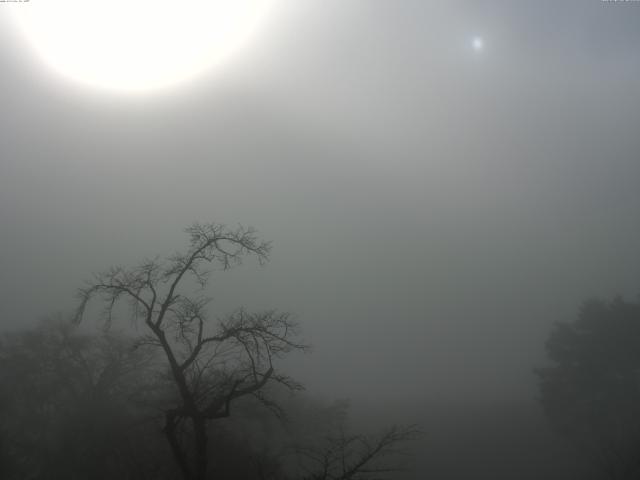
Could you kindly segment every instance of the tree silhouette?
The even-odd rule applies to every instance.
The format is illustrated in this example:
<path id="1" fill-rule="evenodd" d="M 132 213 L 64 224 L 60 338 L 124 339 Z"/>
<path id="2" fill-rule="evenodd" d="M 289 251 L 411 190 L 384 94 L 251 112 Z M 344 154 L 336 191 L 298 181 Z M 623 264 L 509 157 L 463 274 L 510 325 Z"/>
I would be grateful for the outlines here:
<path id="1" fill-rule="evenodd" d="M 119 303 L 125 300 L 134 321 L 142 324 L 146 331 L 140 343 L 159 346 L 168 366 L 170 380 L 175 389 L 175 403 L 164 410 L 164 432 L 174 458 L 185 480 L 201 480 L 206 479 L 210 447 L 207 426 L 210 421 L 229 416 L 234 402 L 243 397 L 252 396 L 268 407 L 277 410 L 277 405 L 264 392 L 269 383 L 277 383 L 291 390 L 301 389 L 301 385 L 289 377 L 276 371 L 274 361 L 293 351 L 304 350 L 308 347 L 298 339 L 297 326 L 289 314 L 272 311 L 253 313 L 240 309 L 224 318 L 209 320 L 206 308 L 211 299 L 198 293 L 209 281 L 212 266 L 224 270 L 241 263 L 246 256 L 255 256 L 261 264 L 267 260 L 270 249 L 269 243 L 259 241 L 254 230 L 241 227 L 233 229 L 217 224 L 194 224 L 186 230 L 190 238 L 188 251 L 162 259 L 148 260 L 133 268 L 113 268 L 99 275 L 79 292 L 80 304 L 76 317 L 80 322 L 88 302 L 96 296 L 103 300 L 106 326 L 110 324 Z"/>
<path id="2" fill-rule="evenodd" d="M 640 361 L 640 304 L 627 302 L 619 298 L 609 302 L 594 300 L 586 302 L 581 307 L 577 318 L 573 323 L 557 323 L 546 342 L 547 355 L 553 365 L 536 370 L 539 381 L 540 399 L 552 426 L 581 449 L 613 480 L 637 478 L 640 473 Z"/>

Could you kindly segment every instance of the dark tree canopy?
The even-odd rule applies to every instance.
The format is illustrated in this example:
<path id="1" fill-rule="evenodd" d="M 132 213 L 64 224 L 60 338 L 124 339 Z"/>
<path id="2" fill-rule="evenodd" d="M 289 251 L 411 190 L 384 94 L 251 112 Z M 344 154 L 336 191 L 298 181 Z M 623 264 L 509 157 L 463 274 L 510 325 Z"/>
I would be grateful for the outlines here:
<path id="1" fill-rule="evenodd" d="M 539 379 L 540 399 L 547 415 L 556 430 L 570 439 L 581 449 L 612 479 L 636 478 L 640 472 L 640 304 L 625 301 L 619 298 L 609 302 L 593 300 L 583 304 L 574 323 L 556 323 L 545 346 L 552 365 L 535 371 Z"/>
<path id="2" fill-rule="evenodd" d="M 156 348 L 138 346 L 134 338 L 105 331 L 89 334 L 70 322 L 56 319 L 42 323 L 34 328 L 0 335 L 0 479 L 5 480 L 37 479 L 42 480 L 176 480 L 181 474 L 173 460 L 169 446 L 161 433 L 164 410 L 176 402 Z M 237 405 L 239 420 L 209 430 L 209 437 L 216 448 L 209 451 L 210 463 L 214 465 L 209 477 L 258 480 L 258 466 L 270 475 L 263 478 L 283 478 L 280 460 L 269 447 L 275 438 L 255 435 L 274 416 L 265 415 L 261 403 L 254 400 Z"/>
<path id="3" fill-rule="evenodd" d="M 136 464 L 149 463 L 144 446 L 154 443 L 153 436 L 147 436 L 146 401 L 154 379 L 150 366 L 154 358 L 147 349 L 133 348 L 132 339 L 106 332 L 99 336 L 82 334 L 70 323 L 56 320 L 45 322 L 34 329 L 5 335 L 0 338 L 0 451 L 2 455 L 2 479 L 81 479 L 142 478 L 132 467 Z"/>

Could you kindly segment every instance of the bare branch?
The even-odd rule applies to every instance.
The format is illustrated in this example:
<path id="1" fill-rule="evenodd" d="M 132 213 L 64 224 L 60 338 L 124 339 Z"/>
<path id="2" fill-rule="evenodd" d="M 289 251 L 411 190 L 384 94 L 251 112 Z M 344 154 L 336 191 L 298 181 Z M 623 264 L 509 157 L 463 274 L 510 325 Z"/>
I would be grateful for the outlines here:
<path id="1" fill-rule="evenodd" d="M 336 436 L 329 437 L 323 447 L 316 447 L 298 448 L 297 453 L 311 463 L 302 467 L 310 474 L 303 478 L 310 480 L 330 479 L 335 480 L 346 480 L 360 478 L 374 478 L 371 474 L 376 474 L 376 478 L 385 478 L 379 475 L 394 473 L 405 469 L 401 466 L 382 462 L 384 458 L 401 454 L 403 450 L 398 448 L 415 439 L 422 433 L 414 426 L 403 427 L 393 426 L 378 436 L 372 437 L 361 435 L 346 435 L 343 430 Z"/>

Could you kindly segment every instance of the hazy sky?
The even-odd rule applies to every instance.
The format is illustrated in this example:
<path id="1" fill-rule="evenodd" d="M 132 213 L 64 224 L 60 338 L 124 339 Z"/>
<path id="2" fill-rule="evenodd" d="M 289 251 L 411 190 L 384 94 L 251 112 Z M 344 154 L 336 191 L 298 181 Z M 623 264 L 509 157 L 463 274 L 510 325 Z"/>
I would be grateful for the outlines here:
<path id="1" fill-rule="evenodd" d="M 257 36 L 223 66 L 181 87 L 157 95 L 119 96 L 71 83 L 48 70 L 3 22 L 0 38 L 0 321 L 5 328 L 31 324 L 48 313 L 72 309 L 74 291 L 94 271 L 182 248 L 186 240 L 181 230 L 194 220 L 253 225 L 275 245 L 271 263 L 261 270 L 254 265 L 213 278 L 212 292 L 221 313 L 241 304 L 256 308 L 273 307 L 296 312 L 315 351 L 288 367 L 316 392 L 355 398 L 373 395 L 378 399 L 450 398 L 471 393 L 482 398 L 533 396 L 532 368 L 543 360 L 543 343 L 553 321 L 571 319 L 580 301 L 589 296 L 635 295 L 640 292 L 640 2 L 564 1 L 282 0 Z M 473 35 L 482 35 L 485 49 L 478 53 L 470 47 Z"/>

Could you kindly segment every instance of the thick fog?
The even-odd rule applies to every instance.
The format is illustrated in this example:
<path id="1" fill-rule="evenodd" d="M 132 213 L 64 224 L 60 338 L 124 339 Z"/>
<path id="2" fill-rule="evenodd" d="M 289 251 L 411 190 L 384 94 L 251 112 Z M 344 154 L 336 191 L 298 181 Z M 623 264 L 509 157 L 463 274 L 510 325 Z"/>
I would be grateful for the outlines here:
<path id="1" fill-rule="evenodd" d="M 210 288 L 213 313 L 229 312 L 239 305 L 293 311 L 314 351 L 288 361 L 284 370 L 303 381 L 311 393 L 328 398 L 347 398 L 400 422 L 408 416 L 389 407 L 440 404 L 534 402 L 537 394 L 533 368 L 545 364 L 544 343 L 554 322 L 573 320 L 580 302 L 589 297 L 635 296 L 639 293 L 640 197 L 639 77 L 640 7 L 632 2 L 570 1 L 427 1 L 327 0 L 315 2 L 281 1 L 258 36 L 227 63 L 173 90 L 137 96 L 96 91 L 52 73 L 8 26 L 1 31 L 0 120 L 0 321 L 5 329 L 35 324 L 41 317 L 74 309 L 76 289 L 95 272 L 185 248 L 184 228 L 195 221 L 250 225 L 274 245 L 270 262 L 263 267 L 252 261 L 233 271 L 214 274 Z M 482 35 L 485 47 L 479 52 L 470 47 L 473 35 Z"/>

